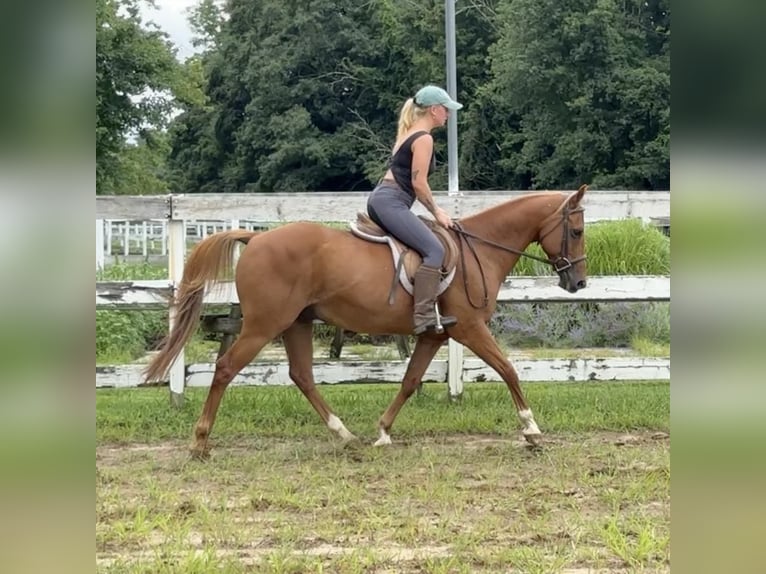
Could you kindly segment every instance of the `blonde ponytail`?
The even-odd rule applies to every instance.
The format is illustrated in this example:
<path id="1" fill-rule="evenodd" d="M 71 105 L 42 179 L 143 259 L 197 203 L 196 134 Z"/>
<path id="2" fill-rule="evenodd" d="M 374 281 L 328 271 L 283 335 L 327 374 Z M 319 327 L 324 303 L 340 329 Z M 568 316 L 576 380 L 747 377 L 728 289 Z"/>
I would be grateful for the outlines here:
<path id="1" fill-rule="evenodd" d="M 398 124 L 397 138 L 397 142 L 401 139 L 404 134 L 411 128 L 415 121 L 421 117 L 426 113 L 428 108 L 419 106 L 414 102 L 414 98 L 408 98 L 405 102 L 400 112 Z"/>
<path id="2" fill-rule="evenodd" d="M 414 98 L 408 98 L 405 102 L 400 112 L 398 124 L 397 140 L 399 140 L 409 129 L 415 121 L 414 112 L 415 107 Z"/>

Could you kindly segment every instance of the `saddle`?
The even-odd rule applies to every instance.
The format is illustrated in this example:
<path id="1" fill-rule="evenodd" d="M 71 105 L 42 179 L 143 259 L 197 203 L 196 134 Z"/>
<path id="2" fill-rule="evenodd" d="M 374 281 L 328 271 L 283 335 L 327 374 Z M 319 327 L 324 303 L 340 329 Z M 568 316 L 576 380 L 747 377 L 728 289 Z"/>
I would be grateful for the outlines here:
<path id="1" fill-rule="evenodd" d="M 413 295 L 413 286 L 415 274 L 422 262 L 422 258 L 418 252 L 410 248 L 389 234 L 374 222 L 366 213 L 358 212 L 356 221 L 349 223 L 350 230 L 356 236 L 362 239 L 376 243 L 387 243 L 391 250 L 395 273 L 389 297 L 389 304 L 393 304 L 397 279 L 408 294 Z M 441 266 L 442 278 L 437 289 L 437 296 L 441 294 L 448 288 L 455 276 L 456 266 L 459 255 L 457 246 L 447 230 L 432 220 L 419 216 L 422 221 L 434 232 L 445 248 L 445 256 Z"/>

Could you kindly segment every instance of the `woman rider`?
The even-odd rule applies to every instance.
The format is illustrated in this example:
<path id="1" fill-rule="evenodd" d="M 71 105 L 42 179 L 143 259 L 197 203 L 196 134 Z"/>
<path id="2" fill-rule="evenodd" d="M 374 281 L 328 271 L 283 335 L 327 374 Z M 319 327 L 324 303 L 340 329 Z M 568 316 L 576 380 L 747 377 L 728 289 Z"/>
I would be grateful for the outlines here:
<path id="1" fill-rule="evenodd" d="M 389 164 L 389 169 L 370 195 L 367 204 L 367 211 L 372 220 L 400 241 L 419 253 L 423 260 L 414 277 L 414 334 L 419 335 L 436 325 L 436 294 L 441 278 L 441 269 L 446 251 L 441 242 L 422 220 L 410 210 L 416 198 L 431 213 L 439 224 L 446 228 L 452 227 L 452 221 L 449 215 L 435 203 L 428 181 L 435 165 L 431 130 L 446 125 L 450 111 L 462 109 L 462 105 L 452 99 L 444 89 L 433 85 L 426 85 L 404 103 L 399 116 L 397 137 Z M 446 327 L 457 323 L 455 317 L 443 316 L 440 323 Z"/>

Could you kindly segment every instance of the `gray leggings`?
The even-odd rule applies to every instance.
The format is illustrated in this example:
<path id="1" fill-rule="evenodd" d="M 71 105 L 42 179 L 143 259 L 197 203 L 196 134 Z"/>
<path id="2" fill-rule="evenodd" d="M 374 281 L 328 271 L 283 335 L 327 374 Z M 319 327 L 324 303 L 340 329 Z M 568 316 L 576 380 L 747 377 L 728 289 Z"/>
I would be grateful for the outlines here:
<path id="1" fill-rule="evenodd" d="M 423 264 L 435 268 L 440 268 L 443 262 L 445 250 L 441 242 L 422 220 L 410 210 L 415 198 L 394 184 L 386 182 L 380 182 L 369 196 L 367 204 L 367 211 L 372 220 L 402 242 L 419 253 L 423 259 Z"/>

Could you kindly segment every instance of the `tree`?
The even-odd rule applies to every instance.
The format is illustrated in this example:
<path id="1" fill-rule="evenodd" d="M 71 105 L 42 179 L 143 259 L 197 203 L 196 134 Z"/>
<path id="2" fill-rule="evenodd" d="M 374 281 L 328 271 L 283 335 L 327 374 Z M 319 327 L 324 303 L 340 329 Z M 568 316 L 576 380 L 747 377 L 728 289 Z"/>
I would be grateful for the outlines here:
<path id="1" fill-rule="evenodd" d="M 446 84 L 444 14 L 442 1 L 380 0 L 366 4 L 349 0 L 230 0 L 223 10 L 218 0 L 202 0 L 192 17 L 199 40 L 206 48 L 194 70 L 195 85 L 204 87 L 204 97 L 191 98 L 171 126 L 170 165 L 174 192 L 335 191 L 371 188 L 384 172 L 396 131 L 396 120 L 401 104 L 425 83 Z M 465 189 L 575 187 L 585 181 L 596 187 L 663 188 L 669 187 L 669 12 L 666 0 L 476 0 L 458 5 L 456 16 L 458 98 L 466 105 L 458 116 L 461 187 Z M 437 167 L 431 184 L 436 190 L 446 187 L 446 129 L 435 132 Z"/>
<path id="2" fill-rule="evenodd" d="M 178 68 L 172 46 L 161 31 L 144 27 L 138 12 L 138 0 L 96 0 L 96 193 L 113 193 L 120 173 L 121 157 L 127 135 L 140 129 L 161 127 L 167 122 L 172 101 L 161 93 L 173 88 L 178 80 Z"/>
<path id="3" fill-rule="evenodd" d="M 117 195 L 129 194 L 134 195 L 165 194 L 169 192 L 168 179 L 166 171 L 166 161 L 169 151 L 168 134 L 161 130 L 142 130 L 135 142 L 124 143 L 116 157 L 116 169 L 119 176 L 112 181 L 109 189 L 110 193 Z"/>
<path id="4" fill-rule="evenodd" d="M 574 188 L 584 182 L 603 187 L 640 189 L 669 188 L 669 14 L 665 0 L 647 2 L 636 0 L 510 0 L 499 9 L 500 38 L 491 51 L 493 79 L 480 95 L 483 106 L 472 117 L 476 124 L 471 136 L 482 143 L 467 148 L 472 172 L 493 188 L 509 181 L 518 186 Z M 485 168 L 492 161 L 498 167 L 495 178 Z M 483 156 L 476 149 L 489 150 Z M 485 136 L 482 127 L 490 127 Z"/>
<path id="5" fill-rule="evenodd" d="M 299 2 L 232 0 L 227 6 L 228 18 L 219 18 L 220 27 L 206 61 L 208 109 L 186 113 L 174 122 L 172 161 L 175 187 L 188 191 L 285 191 L 370 189 L 383 174 L 394 142 L 398 109 L 424 83 L 446 84 L 443 3 L 435 0 L 415 3 L 407 0 L 383 0 L 373 3 L 321 0 Z M 460 90 L 472 90 L 485 81 L 487 70 L 483 60 L 495 34 L 485 19 L 492 15 L 493 3 L 488 1 L 479 9 L 463 9 L 458 13 Z M 437 187 L 446 183 L 446 132 L 437 134 L 437 157 L 441 166 L 433 180 Z"/>

